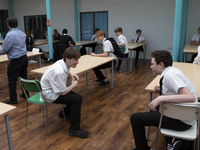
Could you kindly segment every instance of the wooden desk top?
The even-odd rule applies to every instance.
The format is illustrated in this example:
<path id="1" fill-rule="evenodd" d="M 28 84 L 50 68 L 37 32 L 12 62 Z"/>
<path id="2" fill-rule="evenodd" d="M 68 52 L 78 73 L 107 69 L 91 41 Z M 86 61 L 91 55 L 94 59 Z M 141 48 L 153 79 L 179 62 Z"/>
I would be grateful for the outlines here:
<path id="1" fill-rule="evenodd" d="M 0 41 L 0 44 L 4 43 L 2 42 L 4 41 Z"/>
<path id="2" fill-rule="evenodd" d="M 0 63 L 6 62 L 9 61 L 6 54 L 2 54 L 4 55 L 0 55 Z M 27 57 L 31 57 L 43 54 L 44 53 L 39 52 L 39 53 L 28 52 L 27 55 Z"/>
<path id="3" fill-rule="evenodd" d="M 79 58 L 79 64 L 75 67 L 77 68 L 71 68 L 70 72 L 74 74 L 78 74 L 94 68 L 101 65 L 111 61 L 117 58 L 113 57 L 96 57 L 89 55 L 83 55 L 85 56 L 81 56 L 80 60 Z M 47 66 L 40 68 L 32 70 L 31 71 L 32 73 L 39 74 L 44 74 L 45 72 L 51 65 Z"/>
<path id="4" fill-rule="evenodd" d="M 173 62 L 173 66 L 178 69 L 182 71 L 185 76 L 192 82 L 195 88 L 197 93 L 198 99 L 200 99 L 200 77 L 199 79 L 200 75 L 200 65 L 197 64 L 187 63 Z M 145 89 L 145 91 L 154 92 L 154 87 L 157 85 L 159 85 L 160 75 L 158 75 Z"/>
<path id="5" fill-rule="evenodd" d="M 128 49 L 131 50 L 132 50 L 136 48 L 147 44 L 147 42 L 143 43 L 136 43 L 128 42 Z"/>
<path id="6" fill-rule="evenodd" d="M 10 105 L 0 102 L 0 116 L 3 116 L 7 114 L 17 108 L 18 107 Z"/>
<path id="7" fill-rule="evenodd" d="M 48 44 L 48 40 L 43 40 L 45 41 L 35 41 L 35 45 L 39 45 Z M 53 44 L 55 42 L 59 42 L 59 40 L 53 40 Z"/>
<path id="8" fill-rule="evenodd" d="M 183 53 L 188 53 L 197 54 L 198 52 L 197 47 L 200 45 L 196 45 L 186 44 L 184 48 Z"/>

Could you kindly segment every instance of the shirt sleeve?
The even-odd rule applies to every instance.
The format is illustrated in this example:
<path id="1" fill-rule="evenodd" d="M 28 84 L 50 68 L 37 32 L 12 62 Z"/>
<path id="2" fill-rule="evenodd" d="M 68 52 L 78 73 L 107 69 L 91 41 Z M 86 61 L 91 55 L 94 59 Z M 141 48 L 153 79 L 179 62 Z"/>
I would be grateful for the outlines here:
<path id="1" fill-rule="evenodd" d="M 194 41 L 195 41 L 195 36 L 194 34 L 191 40 Z"/>
<path id="2" fill-rule="evenodd" d="M 63 92 L 67 90 L 65 78 L 62 74 L 53 70 L 51 72 L 50 80 L 50 84 L 54 93 L 59 93 Z"/>
<path id="3" fill-rule="evenodd" d="M 125 43 L 126 45 L 126 42 L 124 38 L 122 37 L 118 37 L 118 44 L 122 44 Z"/>
<path id="4" fill-rule="evenodd" d="M 1 51 L 3 52 L 1 53 L 7 53 L 11 48 L 14 42 L 15 38 L 16 37 L 9 35 L 11 34 L 7 34 L 5 39 L 2 45 Z"/>
<path id="5" fill-rule="evenodd" d="M 104 52 L 108 51 L 109 53 L 111 50 L 111 45 L 112 45 L 110 41 L 108 40 L 107 39 L 104 43 Z"/>
<path id="6" fill-rule="evenodd" d="M 167 88 L 174 92 L 178 94 L 178 89 L 184 87 L 186 87 L 186 85 L 179 75 L 175 74 L 176 75 L 164 76 L 164 78 L 166 86 L 167 87 L 169 87 Z"/>

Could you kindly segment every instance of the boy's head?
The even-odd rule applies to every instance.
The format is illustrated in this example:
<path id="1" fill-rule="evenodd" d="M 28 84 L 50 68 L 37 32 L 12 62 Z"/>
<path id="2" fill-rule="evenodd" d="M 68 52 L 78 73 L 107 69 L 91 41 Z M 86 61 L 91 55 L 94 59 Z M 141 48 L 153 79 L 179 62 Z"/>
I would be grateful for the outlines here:
<path id="1" fill-rule="evenodd" d="M 8 17 L 6 21 L 9 28 L 16 28 L 18 25 L 18 19 L 14 17 L 9 17 L 9 19 Z"/>
<path id="2" fill-rule="evenodd" d="M 115 34 L 117 37 L 121 34 L 122 34 L 122 29 L 123 28 L 119 27 L 114 30 Z"/>
<path id="3" fill-rule="evenodd" d="M 170 52 L 169 52 L 165 50 L 157 50 L 159 51 L 155 51 L 151 53 L 152 58 L 151 62 L 151 66 L 150 68 L 155 72 L 153 73 L 160 74 L 161 74 L 163 70 L 169 66 L 172 66 L 173 61 Z"/>
<path id="4" fill-rule="evenodd" d="M 95 35 L 95 36 L 98 40 L 99 41 L 103 41 L 104 37 L 105 39 L 106 33 L 106 32 L 102 30 L 100 30 L 96 32 Z"/>
<path id="5" fill-rule="evenodd" d="M 137 35 L 140 36 L 141 36 L 142 30 L 141 29 L 137 29 L 136 32 Z"/>
<path id="6" fill-rule="evenodd" d="M 198 33 L 199 35 L 200 33 L 200 26 L 197 31 Z"/>
<path id="7" fill-rule="evenodd" d="M 68 30 L 67 29 L 63 29 L 62 34 L 67 34 L 68 32 Z"/>

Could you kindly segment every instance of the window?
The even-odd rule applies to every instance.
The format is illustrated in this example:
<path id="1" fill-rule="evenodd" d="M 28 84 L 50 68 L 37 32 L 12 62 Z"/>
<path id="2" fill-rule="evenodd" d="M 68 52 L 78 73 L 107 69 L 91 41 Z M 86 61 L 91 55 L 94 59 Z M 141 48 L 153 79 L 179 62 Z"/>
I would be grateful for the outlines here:
<path id="1" fill-rule="evenodd" d="M 46 39 L 47 28 L 46 23 L 46 15 L 37 15 L 33 16 L 24 16 L 24 20 L 25 30 L 26 31 L 32 32 L 31 33 L 34 39 Z"/>
<path id="2" fill-rule="evenodd" d="M 81 40 L 91 40 L 91 38 L 94 33 L 96 28 L 100 28 L 98 29 L 103 30 L 106 32 L 106 36 L 107 36 L 108 30 L 108 12 L 106 11 L 104 12 L 88 12 L 80 13 L 80 22 L 81 26 L 80 24 L 81 32 Z"/>
<path id="3" fill-rule="evenodd" d="M 8 31 L 8 26 L 7 28 L 6 20 L 8 17 L 8 10 L 0 10 L 0 31 L 1 35 L 3 38 L 4 39 Z"/>

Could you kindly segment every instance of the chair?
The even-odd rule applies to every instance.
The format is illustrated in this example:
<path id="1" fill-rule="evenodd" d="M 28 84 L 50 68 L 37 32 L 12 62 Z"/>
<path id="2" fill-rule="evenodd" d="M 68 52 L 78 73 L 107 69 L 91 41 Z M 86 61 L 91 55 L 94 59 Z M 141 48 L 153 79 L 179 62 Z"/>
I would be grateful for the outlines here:
<path id="1" fill-rule="evenodd" d="M 48 104 L 45 98 L 42 93 L 42 88 L 40 83 L 39 80 L 30 80 L 24 79 L 20 77 L 19 79 L 23 90 L 25 94 L 27 100 L 26 117 L 26 125 L 25 127 L 27 131 L 27 125 L 28 109 L 28 103 L 32 103 L 40 105 L 46 106 L 46 137 L 48 134 Z M 28 95 L 26 92 L 26 91 L 31 92 L 37 93 L 36 94 L 30 97 Z M 44 102 L 40 101 L 40 95 L 41 95 L 43 100 L 44 100 Z M 64 114 L 63 112 L 65 121 L 66 123 L 65 113 Z M 64 113 L 64 109 L 62 104 L 62 109 Z M 44 108 L 43 110 L 43 117 L 44 115 Z"/>
<path id="2" fill-rule="evenodd" d="M 121 46 L 118 47 L 120 48 L 122 55 L 123 53 L 123 58 L 117 57 L 117 59 L 121 59 L 122 60 L 127 58 L 129 57 L 125 57 L 124 51 L 125 53 L 125 47 Z M 128 61 L 130 60 L 128 59 L 127 59 Z M 129 62 L 126 63 L 129 64 Z M 129 68 L 128 65 L 127 67 Z"/>
<path id="3" fill-rule="evenodd" d="M 192 141 L 197 139 L 198 140 L 197 145 L 198 148 L 196 149 L 199 149 L 199 112 L 200 108 L 199 105 L 195 105 L 195 103 L 191 104 L 192 103 L 186 104 L 188 103 L 184 103 L 184 105 L 180 104 L 176 104 L 166 103 L 162 105 L 161 105 L 159 110 L 161 114 L 159 125 L 156 137 L 155 148 L 155 150 L 157 149 L 157 145 L 159 134 L 160 131 L 163 135 L 180 139 L 185 140 Z M 195 125 L 194 125 L 190 128 L 187 130 L 183 131 L 179 131 L 168 129 L 161 128 L 161 126 L 163 115 L 176 119 L 185 120 L 196 120 Z M 195 145 L 197 144 L 193 144 Z M 195 146 L 194 147 L 195 150 Z"/>

